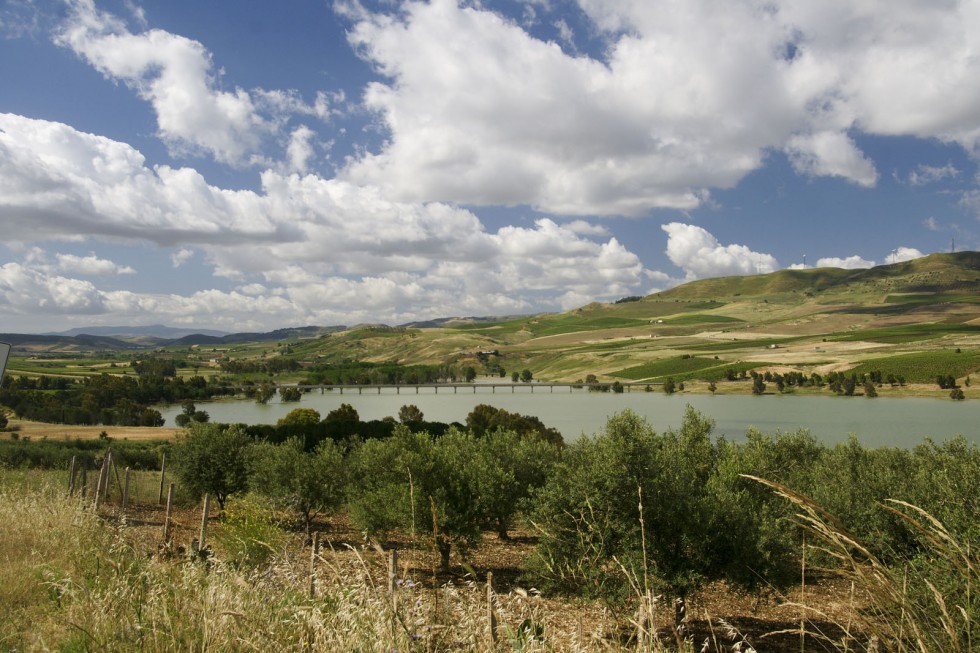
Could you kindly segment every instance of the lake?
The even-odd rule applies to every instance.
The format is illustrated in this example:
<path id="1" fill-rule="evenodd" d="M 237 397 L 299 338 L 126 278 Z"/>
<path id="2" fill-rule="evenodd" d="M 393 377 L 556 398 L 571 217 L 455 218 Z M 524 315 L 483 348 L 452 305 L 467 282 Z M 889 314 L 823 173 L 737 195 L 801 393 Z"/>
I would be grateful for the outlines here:
<path id="1" fill-rule="evenodd" d="M 279 403 L 277 398 L 264 406 L 247 399 L 197 403 L 198 409 L 207 411 L 214 422 L 272 424 L 295 408 L 313 408 L 323 416 L 343 403 L 352 404 L 363 421 L 397 416 L 400 406 L 414 403 L 429 421 L 462 422 L 475 405 L 484 403 L 513 412 L 539 417 L 545 425 L 558 429 L 568 442 L 601 429 L 609 416 L 628 408 L 646 417 L 657 431 L 679 427 L 687 404 L 716 421 L 714 434 L 740 441 L 750 427 L 765 432 L 794 431 L 803 426 L 824 443 L 844 441 L 852 432 L 867 446 L 913 447 L 928 436 L 940 442 L 959 434 L 980 445 L 980 402 L 924 398 L 910 398 L 767 395 L 666 395 L 662 392 L 594 393 L 582 390 L 535 388 L 520 387 L 514 392 L 500 388 L 494 393 L 478 386 L 477 393 L 461 388 L 457 394 L 446 388 L 437 393 L 430 388 L 403 390 L 397 395 L 394 389 L 364 388 L 363 395 L 351 390 L 313 391 L 304 395 L 301 402 Z M 174 418 L 182 411 L 179 405 L 158 407 L 169 425 L 174 427 Z"/>

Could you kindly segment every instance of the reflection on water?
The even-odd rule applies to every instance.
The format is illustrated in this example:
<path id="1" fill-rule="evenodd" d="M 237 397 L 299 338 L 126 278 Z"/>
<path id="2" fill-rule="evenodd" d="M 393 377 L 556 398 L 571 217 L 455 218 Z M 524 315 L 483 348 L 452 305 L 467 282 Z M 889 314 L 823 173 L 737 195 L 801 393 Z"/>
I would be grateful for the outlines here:
<path id="1" fill-rule="evenodd" d="M 679 426 L 687 404 L 716 421 L 715 433 L 738 441 L 751 426 L 765 432 L 790 431 L 804 427 L 825 443 L 842 441 L 852 432 L 867 446 L 914 446 L 928 436 L 940 442 L 961 433 L 973 442 L 980 443 L 980 402 L 921 398 L 878 398 L 821 396 L 667 395 L 660 392 L 596 393 L 543 386 L 535 388 L 498 389 L 493 393 L 487 388 L 433 391 L 429 389 L 403 389 L 399 395 L 392 389 L 364 388 L 361 395 L 355 390 L 312 391 L 298 403 L 257 405 L 254 401 L 241 400 L 198 403 L 198 408 L 209 412 L 212 421 L 271 425 L 296 407 L 313 408 L 323 416 L 343 403 L 352 404 L 364 421 L 397 415 L 400 407 L 408 403 L 418 406 L 428 421 L 462 422 L 475 405 L 485 403 L 506 410 L 539 417 L 548 426 L 557 428 L 568 441 L 600 430 L 609 416 L 628 407 L 647 418 L 658 432 Z M 169 426 L 174 426 L 174 417 L 182 411 L 179 404 L 160 408 Z"/>

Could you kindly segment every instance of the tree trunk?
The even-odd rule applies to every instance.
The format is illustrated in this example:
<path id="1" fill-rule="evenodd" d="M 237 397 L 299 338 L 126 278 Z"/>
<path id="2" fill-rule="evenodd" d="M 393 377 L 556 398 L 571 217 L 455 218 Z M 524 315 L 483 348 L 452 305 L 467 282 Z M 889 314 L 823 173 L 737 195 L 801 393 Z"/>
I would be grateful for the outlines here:
<path id="1" fill-rule="evenodd" d="M 499 539 L 505 541 L 509 541 L 510 537 L 508 531 L 508 525 L 506 521 L 498 518 L 496 523 L 497 529 L 497 534 Z"/>
<path id="2" fill-rule="evenodd" d="M 451 542 L 447 539 L 443 537 L 438 537 L 436 542 L 439 554 L 440 554 L 440 572 L 444 574 L 448 574 L 450 570 L 450 562 Z"/>

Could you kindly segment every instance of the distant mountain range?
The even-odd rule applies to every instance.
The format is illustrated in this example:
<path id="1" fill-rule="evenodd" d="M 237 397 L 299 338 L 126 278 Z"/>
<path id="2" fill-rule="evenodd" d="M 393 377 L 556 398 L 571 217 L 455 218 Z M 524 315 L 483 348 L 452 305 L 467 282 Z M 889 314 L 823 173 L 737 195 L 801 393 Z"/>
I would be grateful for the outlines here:
<path id="1" fill-rule="evenodd" d="M 253 342 L 273 341 L 290 338 L 311 338 L 345 330 L 344 326 L 319 327 L 313 326 L 285 328 L 263 333 L 229 333 L 212 330 L 196 330 L 154 325 L 153 326 L 83 327 L 59 333 L 37 334 L 18 334 L 12 333 L 0 334 L 0 342 L 10 343 L 16 351 L 102 351 L 147 349 L 169 346 L 190 346 L 197 345 L 214 346 Z"/>
<path id="2" fill-rule="evenodd" d="M 147 337 L 165 339 L 177 339 L 192 335 L 202 335 L 218 337 L 227 336 L 228 332 L 214 330 L 191 328 L 178 328 L 161 325 L 151 325 L 149 326 L 99 326 L 74 328 L 66 331 L 43 334 L 44 335 L 73 337 L 83 335 L 125 338 Z"/>

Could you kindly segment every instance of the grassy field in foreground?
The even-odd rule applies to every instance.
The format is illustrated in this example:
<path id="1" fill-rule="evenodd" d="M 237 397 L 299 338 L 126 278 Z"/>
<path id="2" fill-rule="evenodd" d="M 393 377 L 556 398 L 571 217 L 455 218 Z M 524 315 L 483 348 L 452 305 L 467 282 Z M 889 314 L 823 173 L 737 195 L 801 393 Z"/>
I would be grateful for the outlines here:
<path id="1" fill-rule="evenodd" d="M 424 536 L 394 535 L 382 546 L 366 542 L 341 515 L 319 525 L 324 544 L 317 557 L 287 522 L 248 497 L 232 504 L 224 517 L 210 516 L 208 538 L 212 553 L 207 561 L 189 556 L 189 540 L 198 534 L 201 507 L 189 505 L 174 514 L 171 545 L 163 543 L 161 508 L 152 500 L 122 513 L 117 501 L 104 504 L 97 515 L 89 501 L 66 497 L 64 473 L 0 470 L 0 559 L 1 651 L 357 651 L 361 652 L 444 651 L 665 652 L 675 650 L 718 653 L 734 651 L 815 652 L 871 651 L 867 642 L 886 637 L 892 651 L 969 651 L 971 645 L 956 647 L 966 626 L 955 611 L 948 620 L 949 637 L 944 637 L 942 624 L 918 622 L 921 607 L 903 594 L 902 579 L 856 545 L 814 503 L 776 485 L 774 489 L 796 505 L 811 536 L 840 561 L 840 580 L 819 573 L 781 595 L 766 590 L 752 596 L 731 592 L 722 584 L 711 585 L 689 602 L 686 636 L 679 643 L 672 635 L 674 610 L 659 597 L 622 608 L 541 594 L 521 583 L 516 571 L 533 546 L 534 532 L 523 531 L 506 543 L 488 534 L 449 575 L 434 576 L 435 556 Z M 975 582 L 979 561 L 968 549 L 963 552 L 941 527 L 912 512 L 916 525 L 937 542 L 935 552 L 962 566 L 964 583 Z M 389 576 L 389 555 L 397 548 L 399 564 Z"/>
<path id="2" fill-rule="evenodd" d="M 0 560 L 0 601 L 6 612 L 0 623 L 0 649 L 7 651 L 171 651 L 175 650 L 376 652 L 407 651 L 658 651 L 675 650 L 652 636 L 659 629 L 663 637 L 674 614 L 669 605 L 652 604 L 641 627 L 633 613 L 613 612 L 600 605 L 542 596 L 517 584 L 512 569 L 529 550 L 527 536 L 505 544 L 491 537 L 468 557 L 472 563 L 434 581 L 430 570 L 434 557 L 423 541 L 399 541 L 400 561 L 393 592 L 388 587 L 386 553 L 365 544 L 342 520 L 329 527 L 315 573 L 315 594 L 310 593 L 310 552 L 296 533 L 280 531 L 257 517 L 250 523 L 212 518 L 209 534 L 215 552 L 209 563 L 189 560 L 182 548 L 196 532 L 200 514 L 191 508 L 177 513 L 173 548 L 163 548 L 159 508 L 140 506 L 120 522 L 117 506 L 104 506 L 98 517 L 87 503 L 64 497 L 61 478 L 32 472 L 6 472 L 0 486 L 0 519 L 5 524 L 0 543 L 6 553 Z M 751 611 L 789 627 L 797 610 L 780 608 L 776 599 L 738 597 L 717 586 L 689 622 L 699 641 L 684 648 L 697 651 L 705 637 L 717 638 L 713 652 L 738 642 L 748 645 L 747 635 L 728 636 L 722 616 L 734 623 Z M 809 596 L 829 604 L 829 595 L 845 591 L 832 584 L 811 587 Z M 259 563 L 244 561 L 247 547 L 264 552 Z M 493 605 L 497 643 L 491 643 L 488 606 Z M 488 594 L 486 570 L 495 569 L 493 591 Z M 264 543 L 241 544 L 262 533 Z"/>

